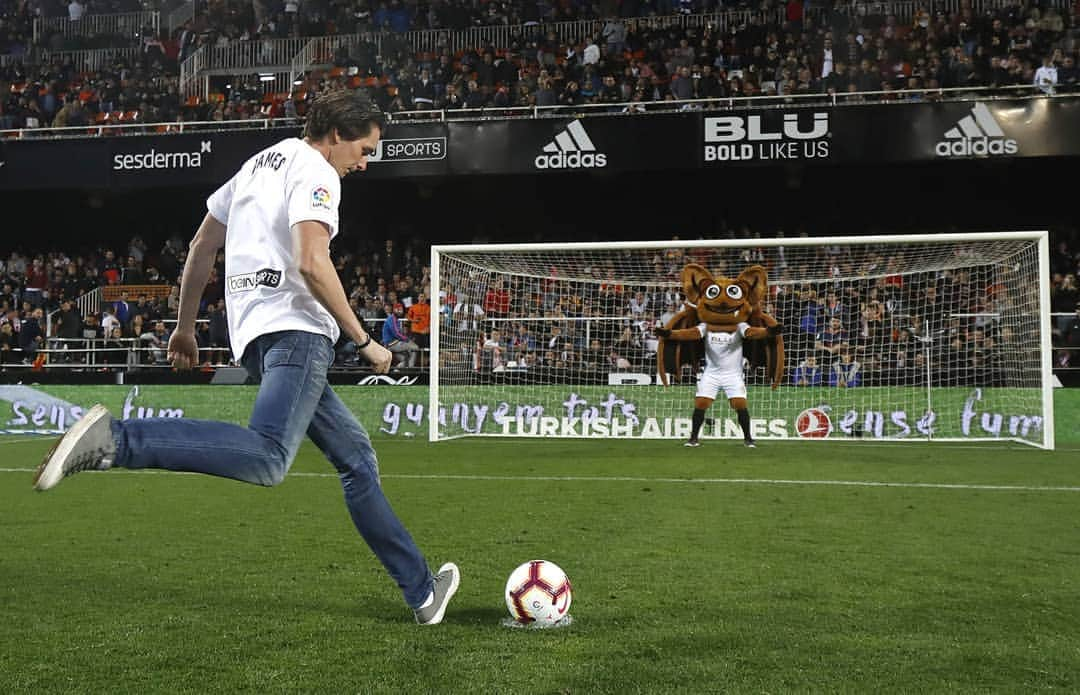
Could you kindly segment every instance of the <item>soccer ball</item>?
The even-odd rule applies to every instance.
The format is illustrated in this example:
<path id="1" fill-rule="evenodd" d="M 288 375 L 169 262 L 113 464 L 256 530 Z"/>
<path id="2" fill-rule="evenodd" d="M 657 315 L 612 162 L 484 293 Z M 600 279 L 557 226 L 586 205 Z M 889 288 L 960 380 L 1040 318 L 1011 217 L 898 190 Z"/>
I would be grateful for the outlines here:
<path id="1" fill-rule="evenodd" d="M 505 593 L 506 606 L 515 622 L 525 625 L 550 626 L 567 617 L 572 597 L 572 586 L 564 571 L 558 566 L 551 562 L 543 560 L 534 560 L 521 565 L 512 572 L 506 584 Z"/>

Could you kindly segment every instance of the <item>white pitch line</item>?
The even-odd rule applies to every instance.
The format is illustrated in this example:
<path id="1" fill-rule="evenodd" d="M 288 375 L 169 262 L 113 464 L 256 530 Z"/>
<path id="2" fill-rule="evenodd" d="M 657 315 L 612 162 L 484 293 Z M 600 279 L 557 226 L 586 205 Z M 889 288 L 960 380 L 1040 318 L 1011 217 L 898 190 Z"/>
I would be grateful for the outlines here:
<path id="1" fill-rule="evenodd" d="M 1041 492 L 1080 492 L 1080 486 L 1043 486 L 899 482 L 870 481 L 816 480 L 734 478 L 683 478 L 616 476 L 528 476 L 494 475 L 411 474 L 388 474 L 379 476 L 383 479 L 410 480 L 502 481 L 559 482 L 618 482 L 696 484 L 737 484 L 791 486 L 821 486 L 963 490 Z M 115 469 L 111 471 L 86 471 L 92 473 L 126 474 L 195 475 L 199 473 L 156 470 L 131 470 Z M 338 478 L 338 474 L 306 472 L 290 472 L 287 477 L 322 478 Z M 37 469 L 27 468 L 0 468 L 0 473 L 33 473 Z"/>

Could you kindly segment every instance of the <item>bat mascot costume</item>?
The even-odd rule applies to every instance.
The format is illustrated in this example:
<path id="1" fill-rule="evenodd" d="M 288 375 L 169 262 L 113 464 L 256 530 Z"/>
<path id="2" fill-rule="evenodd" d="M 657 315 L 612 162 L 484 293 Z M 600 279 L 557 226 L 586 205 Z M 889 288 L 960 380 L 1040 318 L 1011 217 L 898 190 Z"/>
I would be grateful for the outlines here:
<path id="1" fill-rule="evenodd" d="M 702 265 L 690 264 L 681 271 L 685 306 L 666 326 L 655 330 L 658 337 L 658 367 L 662 382 L 668 386 L 670 373 L 675 382 L 679 381 L 682 366 L 688 364 L 695 368 L 703 355 L 707 363 L 698 383 L 694 404 L 691 436 L 686 446 L 699 446 L 699 433 L 707 411 L 722 389 L 738 417 L 746 446 L 753 447 L 743 371 L 743 340 L 764 341 L 766 362 L 774 390 L 783 378 L 784 347 L 780 326 L 775 318 L 763 312 L 764 301 L 768 294 L 767 271 L 760 265 L 750 265 L 736 278 L 713 277 Z"/>

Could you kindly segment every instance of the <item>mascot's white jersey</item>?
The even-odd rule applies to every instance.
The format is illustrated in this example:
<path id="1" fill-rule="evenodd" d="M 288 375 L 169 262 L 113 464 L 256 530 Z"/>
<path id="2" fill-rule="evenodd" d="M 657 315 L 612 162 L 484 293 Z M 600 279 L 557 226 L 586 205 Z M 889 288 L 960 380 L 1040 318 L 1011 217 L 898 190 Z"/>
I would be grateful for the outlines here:
<path id="1" fill-rule="evenodd" d="M 704 371 L 725 375 L 736 374 L 741 377 L 743 370 L 743 362 L 742 345 L 746 330 L 750 327 L 748 323 L 740 322 L 733 332 L 717 332 L 708 330 L 707 324 L 701 323 L 696 327 L 705 341 L 706 366 Z"/>

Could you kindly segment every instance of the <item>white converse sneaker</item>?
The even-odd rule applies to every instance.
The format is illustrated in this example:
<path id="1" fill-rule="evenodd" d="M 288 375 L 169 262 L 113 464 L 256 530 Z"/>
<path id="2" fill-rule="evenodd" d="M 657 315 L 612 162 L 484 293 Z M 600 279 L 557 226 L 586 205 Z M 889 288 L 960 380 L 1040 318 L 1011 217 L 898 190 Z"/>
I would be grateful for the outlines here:
<path id="1" fill-rule="evenodd" d="M 92 407 L 79 421 L 74 424 L 46 455 L 35 476 L 33 485 L 36 490 L 43 491 L 53 488 L 65 477 L 84 470 L 103 470 L 110 467 L 116 448 L 112 435 L 110 424 L 112 419 L 108 410 L 101 404 Z"/>

